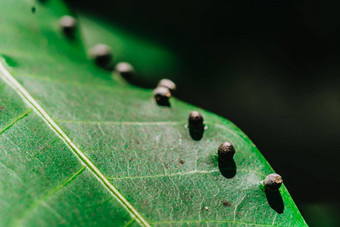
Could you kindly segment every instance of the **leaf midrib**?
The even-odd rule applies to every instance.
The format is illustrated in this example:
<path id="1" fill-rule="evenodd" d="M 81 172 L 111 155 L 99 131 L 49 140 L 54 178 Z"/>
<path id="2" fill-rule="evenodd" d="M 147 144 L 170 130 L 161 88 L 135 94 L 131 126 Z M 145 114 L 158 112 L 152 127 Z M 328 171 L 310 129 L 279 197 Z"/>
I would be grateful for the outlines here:
<path id="1" fill-rule="evenodd" d="M 4 66 L 2 62 L 0 62 L 0 76 L 4 82 L 14 89 L 19 96 L 26 102 L 33 107 L 33 108 L 38 114 L 53 131 L 70 147 L 73 152 L 84 164 L 112 194 L 136 219 L 141 225 L 146 226 L 151 226 L 144 218 L 126 199 L 118 190 L 103 174 L 87 156 L 72 141 L 67 135 L 59 126 L 28 92 L 10 73 Z"/>

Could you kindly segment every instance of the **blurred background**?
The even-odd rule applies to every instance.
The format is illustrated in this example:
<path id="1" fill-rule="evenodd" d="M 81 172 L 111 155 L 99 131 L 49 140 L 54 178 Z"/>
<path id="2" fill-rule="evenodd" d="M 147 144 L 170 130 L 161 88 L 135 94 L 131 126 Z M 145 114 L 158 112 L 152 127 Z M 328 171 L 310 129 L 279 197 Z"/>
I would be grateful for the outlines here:
<path id="1" fill-rule="evenodd" d="M 240 127 L 253 141 L 275 170 L 283 176 L 287 187 L 309 225 L 314 226 L 340 226 L 339 216 L 340 204 L 339 192 L 340 180 L 338 166 L 340 155 L 340 28 L 339 1 L 318 1 L 250 0 L 226 1 L 218 0 L 154 1 L 126 0 L 122 1 L 88 0 L 66 0 L 75 12 L 106 24 L 113 32 L 117 30 L 127 32 L 130 36 L 141 37 L 165 47 L 170 54 L 168 65 L 159 65 L 160 71 L 136 78 L 134 82 L 141 86 L 153 88 L 160 78 L 167 77 L 175 81 L 179 89 L 176 96 L 180 99 L 218 114 L 230 120 Z M 143 61 L 143 49 L 137 49 L 137 53 Z M 91 44 L 91 37 L 87 42 Z"/>

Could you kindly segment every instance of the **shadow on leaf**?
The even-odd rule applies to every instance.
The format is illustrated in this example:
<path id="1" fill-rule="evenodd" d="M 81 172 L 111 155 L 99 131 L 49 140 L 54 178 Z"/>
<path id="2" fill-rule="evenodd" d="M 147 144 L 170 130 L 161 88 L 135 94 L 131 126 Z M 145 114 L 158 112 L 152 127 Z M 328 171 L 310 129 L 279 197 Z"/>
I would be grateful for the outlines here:
<path id="1" fill-rule="evenodd" d="M 282 197 L 279 191 L 280 190 L 270 190 L 266 188 L 265 191 L 268 203 L 269 203 L 270 207 L 276 211 L 277 213 L 282 214 L 284 211 L 284 205 Z"/>
<path id="2" fill-rule="evenodd" d="M 204 132 L 204 126 L 202 127 L 197 128 L 189 127 L 189 132 L 192 139 L 198 141 L 202 139 Z"/>
<path id="3" fill-rule="evenodd" d="M 159 106 L 167 107 L 171 107 L 171 105 L 169 101 L 170 100 L 164 99 L 160 99 L 156 100 L 156 101 Z"/>
<path id="4" fill-rule="evenodd" d="M 227 178 L 233 178 L 236 174 L 236 164 L 234 160 L 235 159 L 227 160 L 223 160 L 220 158 L 218 158 L 218 163 L 219 169 L 222 175 Z"/>

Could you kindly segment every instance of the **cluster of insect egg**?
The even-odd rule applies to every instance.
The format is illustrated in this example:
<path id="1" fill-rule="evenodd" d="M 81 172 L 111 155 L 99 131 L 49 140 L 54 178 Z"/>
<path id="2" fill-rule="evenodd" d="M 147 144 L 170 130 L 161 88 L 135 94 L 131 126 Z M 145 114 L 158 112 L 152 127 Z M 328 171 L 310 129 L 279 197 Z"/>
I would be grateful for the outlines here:
<path id="1" fill-rule="evenodd" d="M 228 142 L 223 142 L 218 148 L 217 150 L 218 156 L 222 161 L 228 161 L 232 160 L 235 154 L 235 149 L 232 143 Z M 265 188 L 273 191 L 278 190 L 283 182 L 283 181 L 282 177 L 278 174 L 276 173 L 272 173 L 267 176 L 263 182 Z M 198 112 L 197 111 L 193 111 L 189 114 L 188 121 L 189 128 L 200 129 L 204 129 L 204 123 L 203 125 L 204 120 L 202 115 Z"/>
<path id="2" fill-rule="evenodd" d="M 162 79 L 158 84 L 153 93 L 156 102 L 160 105 L 169 105 L 169 100 L 173 93 L 176 89 L 176 84 L 172 81 L 168 79 Z M 111 49 L 105 44 L 97 44 L 91 49 L 90 54 L 98 66 L 105 68 L 109 68 L 112 63 L 113 57 Z M 73 39 L 76 27 L 76 21 L 73 17 L 69 16 L 64 16 L 60 19 L 60 23 L 63 33 L 68 37 Z M 235 149 L 232 143 L 228 142 L 223 142 L 218 148 L 217 150 L 219 158 L 224 161 L 232 160 L 235 154 Z M 282 178 L 278 173 L 274 173 L 267 175 L 263 182 L 266 189 L 273 190 L 278 190 L 283 182 Z M 189 128 L 193 129 L 204 130 L 203 117 L 198 111 L 193 111 L 189 114 L 188 123 Z M 125 78 L 130 79 L 134 72 L 132 65 L 126 62 L 121 62 L 116 65 L 116 72 Z"/>
<path id="3" fill-rule="evenodd" d="M 104 44 L 97 44 L 91 49 L 89 54 L 90 56 L 98 66 L 108 70 L 112 70 L 113 58 L 113 56 L 112 51 L 110 47 Z M 60 18 L 60 25 L 61 29 L 65 36 L 71 39 L 73 39 L 75 35 L 76 27 L 77 23 L 75 18 L 71 16 L 67 15 L 64 16 Z M 126 79 L 130 79 L 134 73 L 134 69 L 131 64 L 130 64 L 126 62 L 121 62 L 116 65 L 115 71 L 120 74 L 120 75 Z"/>

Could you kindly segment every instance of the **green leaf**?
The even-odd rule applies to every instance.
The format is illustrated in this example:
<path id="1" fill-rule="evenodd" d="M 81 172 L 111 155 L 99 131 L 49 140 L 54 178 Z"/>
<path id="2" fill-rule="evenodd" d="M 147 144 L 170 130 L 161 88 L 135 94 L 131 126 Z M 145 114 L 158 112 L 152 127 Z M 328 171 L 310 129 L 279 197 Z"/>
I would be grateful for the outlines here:
<path id="1" fill-rule="evenodd" d="M 215 115 L 172 98 L 170 107 L 160 107 L 153 100 L 151 90 L 139 88 L 125 83 L 91 63 L 87 58 L 78 33 L 74 39 L 68 39 L 62 34 L 58 25 L 59 18 L 70 12 L 58 1 L 47 1 L 42 4 L 25 0 L 19 1 L 1 1 L 0 12 L 5 21 L 0 32 L 0 91 L 1 95 L 0 110 L 0 203 L 2 210 L 0 214 L 1 225 L 44 226 L 74 226 L 189 225 L 245 225 L 302 226 L 306 225 L 286 188 L 282 186 L 276 196 L 272 197 L 265 193 L 261 181 L 273 170 L 249 139 L 232 123 Z M 191 110 L 199 110 L 205 117 L 206 129 L 201 140 L 193 140 L 186 125 L 187 117 Z M 236 149 L 233 166 L 222 167 L 215 156 L 218 145 L 224 141 L 232 142 Z M 35 13 L 31 10 L 34 5 Z"/>

